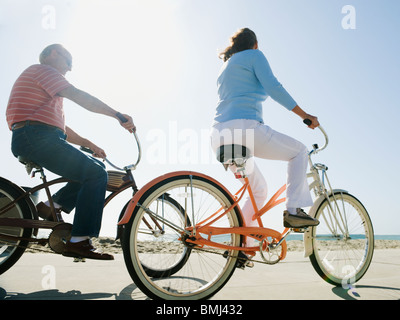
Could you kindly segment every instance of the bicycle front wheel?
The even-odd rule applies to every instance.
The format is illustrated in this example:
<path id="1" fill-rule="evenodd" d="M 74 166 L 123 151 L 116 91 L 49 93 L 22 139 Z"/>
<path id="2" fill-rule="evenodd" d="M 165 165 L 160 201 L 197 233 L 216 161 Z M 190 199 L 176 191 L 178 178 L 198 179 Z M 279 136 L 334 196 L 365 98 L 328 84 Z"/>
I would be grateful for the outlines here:
<path id="1" fill-rule="evenodd" d="M 329 283 L 337 286 L 346 285 L 357 282 L 366 272 L 371 262 L 374 249 L 374 238 L 373 227 L 369 216 L 366 210 L 360 201 L 353 196 L 347 193 L 337 191 L 321 203 L 317 210 L 316 217 L 320 222 L 319 226 L 313 227 L 312 234 L 313 254 L 309 257 L 314 268 L 321 277 Z"/>
<path id="2" fill-rule="evenodd" d="M 168 178 L 150 188 L 141 198 L 124 232 L 123 243 L 124 258 L 130 275 L 140 290 L 152 299 L 205 299 L 210 297 L 222 288 L 234 272 L 237 258 L 238 251 L 218 249 L 205 246 L 200 248 L 185 241 L 188 230 L 206 220 L 214 213 L 218 212 L 222 213 L 232 205 L 233 201 L 230 196 L 221 186 L 201 176 L 191 175 L 181 175 Z M 240 214 L 235 207 L 212 224 L 221 227 L 232 227 L 241 225 Z M 212 241 L 240 247 L 241 239 L 239 234 L 227 234 L 212 237 Z M 153 227 L 148 222 L 154 219 L 162 226 L 162 232 L 152 232 Z M 167 194 L 169 198 L 168 204 L 164 205 L 161 196 Z M 171 266 L 179 262 L 179 267 L 174 270 L 174 274 L 170 273 Z M 157 277 L 153 275 L 153 270 L 159 270 Z M 185 260 L 182 253 L 189 250 L 190 254 L 185 255 Z M 187 218 L 182 219 L 182 210 Z"/>
<path id="3" fill-rule="evenodd" d="M 18 239 L 29 238 L 32 234 L 32 229 L 13 226 L 0 226 L 0 275 L 10 268 L 17 262 L 24 252 L 29 242 L 26 240 L 20 240 Z M 0 218 L 29 219 L 32 219 L 32 214 L 27 201 L 23 199 L 19 201 L 7 211 L 0 215 Z M 0 182 L 0 209 L 4 208 L 20 196 L 21 194 L 12 184 L 2 179 Z"/>

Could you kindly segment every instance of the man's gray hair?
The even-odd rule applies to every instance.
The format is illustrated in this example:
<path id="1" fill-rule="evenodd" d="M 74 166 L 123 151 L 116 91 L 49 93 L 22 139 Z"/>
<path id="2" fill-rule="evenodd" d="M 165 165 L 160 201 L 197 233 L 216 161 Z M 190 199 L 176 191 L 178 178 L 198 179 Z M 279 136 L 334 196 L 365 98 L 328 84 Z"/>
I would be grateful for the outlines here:
<path id="1" fill-rule="evenodd" d="M 42 64 L 44 64 L 45 59 L 51 54 L 52 50 L 62 48 L 64 47 L 60 44 L 52 44 L 43 49 L 43 50 L 40 54 L 39 58 L 39 62 Z"/>

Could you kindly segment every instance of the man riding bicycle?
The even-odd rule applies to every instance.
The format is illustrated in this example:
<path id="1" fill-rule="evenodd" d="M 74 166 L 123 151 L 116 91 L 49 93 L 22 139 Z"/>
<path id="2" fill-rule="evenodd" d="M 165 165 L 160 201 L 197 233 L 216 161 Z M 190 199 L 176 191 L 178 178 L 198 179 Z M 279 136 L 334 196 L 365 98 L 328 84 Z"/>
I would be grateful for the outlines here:
<path id="1" fill-rule="evenodd" d="M 114 256 L 98 252 L 92 245 L 90 241 L 90 237 L 98 237 L 100 231 L 104 201 L 108 177 L 103 163 L 91 157 L 84 154 L 72 145 L 73 144 L 90 148 L 96 156 L 102 158 L 106 157 L 105 151 L 89 140 L 82 137 L 65 124 L 63 104 L 63 97 L 71 100 L 87 110 L 117 119 L 122 127 L 130 131 L 135 129 L 132 119 L 129 115 L 123 115 L 128 121 L 123 122 L 118 118 L 121 114 L 90 94 L 76 88 L 65 79 L 65 73 L 72 70 L 72 56 L 61 44 L 51 44 L 41 52 L 39 59 L 40 63 L 29 67 L 18 77 L 12 89 L 6 112 L 7 123 L 12 133 L 12 141 L 11 148 L 15 157 L 21 156 L 47 169 L 56 174 L 73 181 L 69 183 L 52 196 L 56 209 L 69 213 L 75 208 L 75 214 L 71 234 L 71 238 L 66 244 L 63 255 L 74 257 L 108 260 L 112 260 Z M 39 216 L 44 219 L 52 219 L 50 207 L 43 203 L 39 203 L 37 207 Z"/>

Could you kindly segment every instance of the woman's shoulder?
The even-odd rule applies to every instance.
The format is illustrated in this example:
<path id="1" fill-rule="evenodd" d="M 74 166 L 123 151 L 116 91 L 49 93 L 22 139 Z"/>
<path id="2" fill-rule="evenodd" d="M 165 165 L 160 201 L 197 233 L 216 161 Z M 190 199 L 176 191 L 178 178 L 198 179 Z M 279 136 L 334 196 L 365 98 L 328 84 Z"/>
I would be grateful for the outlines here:
<path id="1" fill-rule="evenodd" d="M 258 49 L 249 49 L 237 53 L 232 56 L 232 57 L 236 57 L 234 58 L 238 59 L 255 60 L 262 59 L 266 59 L 264 54 L 263 53 L 263 52 Z"/>
<path id="2" fill-rule="evenodd" d="M 236 53 L 236 55 L 247 55 L 249 56 L 254 55 L 258 55 L 261 51 L 257 49 L 247 49 Z"/>

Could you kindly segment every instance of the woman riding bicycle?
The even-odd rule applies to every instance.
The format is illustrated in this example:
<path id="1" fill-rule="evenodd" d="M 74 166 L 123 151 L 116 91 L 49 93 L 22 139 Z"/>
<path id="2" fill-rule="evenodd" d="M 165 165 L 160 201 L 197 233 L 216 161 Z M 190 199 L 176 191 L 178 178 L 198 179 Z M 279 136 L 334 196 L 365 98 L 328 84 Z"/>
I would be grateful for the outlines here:
<path id="1" fill-rule="evenodd" d="M 212 147 L 215 152 L 220 145 L 236 144 L 243 145 L 249 149 L 252 155 L 259 158 L 288 161 L 287 178 L 286 207 L 284 214 L 284 227 L 298 228 L 318 225 L 319 221 L 307 215 L 301 208 L 313 205 L 306 178 L 307 163 L 307 149 L 303 144 L 292 138 L 275 131 L 263 122 L 262 102 L 269 96 L 287 109 L 292 111 L 303 119 L 309 119 L 313 122 L 308 127 L 314 129 L 320 125 L 316 117 L 308 114 L 299 107 L 295 101 L 277 80 L 272 72 L 268 62 L 264 55 L 258 48 L 258 43 L 255 33 L 247 28 L 242 28 L 230 38 L 231 44 L 220 55 L 224 62 L 217 80 L 219 100 L 217 106 L 211 135 Z M 254 158 L 250 158 L 247 162 L 246 172 L 252 189 L 257 207 L 261 208 L 267 198 L 267 185 L 263 176 L 255 163 Z M 247 198 L 242 208 L 246 226 L 258 226 L 257 221 L 252 219 L 254 211 L 251 199 Z M 231 166 L 231 170 L 236 170 L 235 166 Z"/>

